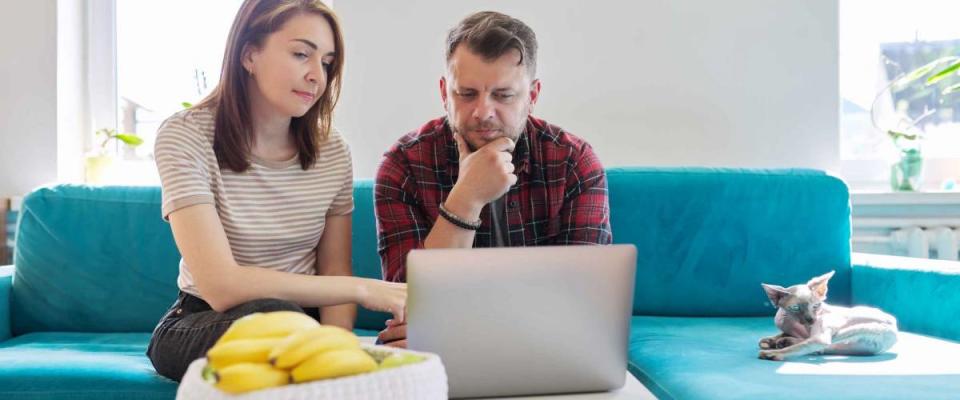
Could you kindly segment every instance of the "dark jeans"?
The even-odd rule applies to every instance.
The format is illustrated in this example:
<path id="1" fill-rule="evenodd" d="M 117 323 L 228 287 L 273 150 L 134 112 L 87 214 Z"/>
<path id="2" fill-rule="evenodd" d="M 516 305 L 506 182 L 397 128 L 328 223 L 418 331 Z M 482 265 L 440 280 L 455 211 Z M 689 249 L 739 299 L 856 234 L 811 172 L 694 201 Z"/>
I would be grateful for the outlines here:
<path id="1" fill-rule="evenodd" d="M 238 305 L 222 313 L 214 311 L 203 299 L 181 292 L 176 301 L 159 322 L 154 331 L 146 353 L 158 373 L 177 382 L 181 380 L 189 364 L 206 353 L 234 321 L 242 317 L 256 312 L 289 311 L 303 312 L 318 319 L 317 308 L 309 308 L 305 310 L 295 303 L 276 299 L 258 299 Z"/>

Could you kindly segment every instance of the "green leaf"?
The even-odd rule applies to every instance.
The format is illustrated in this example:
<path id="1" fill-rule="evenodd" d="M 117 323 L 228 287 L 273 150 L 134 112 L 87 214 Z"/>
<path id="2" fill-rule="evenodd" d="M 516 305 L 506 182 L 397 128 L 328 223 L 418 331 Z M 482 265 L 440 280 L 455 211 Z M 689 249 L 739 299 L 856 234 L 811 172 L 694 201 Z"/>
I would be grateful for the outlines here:
<path id="1" fill-rule="evenodd" d="M 960 91 L 960 83 L 952 85 L 942 90 L 941 94 L 944 95 L 950 94 L 955 92 Z"/>
<path id="2" fill-rule="evenodd" d="M 138 136 L 134 134 L 117 134 L 115 137 L 131 147 L 133 147 L 143 144 L 143 139 Z"/>
<path id="3" fill-rule="evenodd" d="M 918 68 L 895 80 L 895 86 L 902 87 L 921 78 L 930 72 L 939 65 L 945 62 L 951 62 L 960 59 L 960 57 L 952 56 L 938 58 L 925 65 Z"/>
<path id="4" fill-rule="evenodd" d="M 193 104 L 185 101 L 181 103 L 181 106 L 186 109 L 193 107 Z"/>
<path id="5" fill-rule="evenodd" d="M 916 140 L 918 136 L 919 135 L 913 134 L 907 134 L 907 133 L 890 130 L 886 133 L 894 140 L 896 140 L 902 138 L 908 140 Z"/>
<path id="6" fill-rule="evenodd" d="M 928 86 L 940 81 L 944 79 L 959 69 L 960 69 L 960 61 L 955 61 L 954 63 L 932 76 L 927 79 L 926 83 Z"/>

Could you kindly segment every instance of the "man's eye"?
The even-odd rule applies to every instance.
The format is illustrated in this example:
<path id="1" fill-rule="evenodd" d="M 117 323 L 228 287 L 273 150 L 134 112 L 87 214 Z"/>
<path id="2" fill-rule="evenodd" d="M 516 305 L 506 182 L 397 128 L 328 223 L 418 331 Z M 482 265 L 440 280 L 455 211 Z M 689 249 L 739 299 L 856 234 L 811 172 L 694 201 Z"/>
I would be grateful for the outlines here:
<path id="1" fill-rule="evenodd" d="M 468 98 L 474 97 L 476 94 L 473 92 L 460 92 L 457 94 L 461 97 Z"/>
<path id="2" fill-rule="evenodd" d="M 513 97 L 515 95 L 511 94 L 497 94 L 494 96 L 501 100 L 507 100 Z"/>

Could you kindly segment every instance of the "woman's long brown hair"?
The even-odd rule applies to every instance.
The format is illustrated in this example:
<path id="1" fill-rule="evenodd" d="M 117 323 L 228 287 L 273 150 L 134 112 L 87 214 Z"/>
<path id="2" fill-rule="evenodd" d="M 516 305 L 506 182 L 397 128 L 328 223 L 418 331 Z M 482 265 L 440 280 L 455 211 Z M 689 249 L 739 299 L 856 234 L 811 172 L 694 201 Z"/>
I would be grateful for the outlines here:
<path id="1" fill-rule="evenodd" d="M 303 116 L 292 118 L 290 129 L 297 147 L 301 166 L 305 171 L 316 162 L 319 144 L 326 140 L 332 128 L 333 109 L 338 100 L 341 86 L 344 51 L 342 34 L 338 19 L 331 9 L 319 0 L 246 0 L 240 8 L 231 28 L 224 55 L 220 80 L 214 91 L 195 107 L 215 109 L 215 126 L 214 151 L 221 169 L 228 168 L 236 172 L 245 172 L 250 165 L 249 156 L 252 150 L 253 138 L 248 82 L 248 74 L 242 64 L 243 51 L 246 46 L 261 47 L 269 35 L 278 30 L 294 16 L 302 14 L 315 14 L 324 17 L 330 25 L 333 32 L 336 57 L 327 71 L 326 85 L 320 98 Z"/>

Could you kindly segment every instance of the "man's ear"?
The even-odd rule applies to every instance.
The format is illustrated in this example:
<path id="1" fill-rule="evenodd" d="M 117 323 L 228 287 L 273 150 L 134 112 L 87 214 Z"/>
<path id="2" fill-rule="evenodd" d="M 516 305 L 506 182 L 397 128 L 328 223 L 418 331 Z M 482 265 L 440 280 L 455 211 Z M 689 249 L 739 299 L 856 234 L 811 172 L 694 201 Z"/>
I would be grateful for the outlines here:
<path id="1" fill-rule="evenodd" d="M 448 99 L 445 76 L 444 78 L 443 75 L 440 79 L 439 84 L 440 93 L 444 110 L 448 110 L 447 103 Z"/>
<path id="2" fill-rule="evenodd" d="M 771 285 L 762 283 L 761 285 L 766 293 L 770 301 L 774 307 L 779 307 L 779 302 L 786 296 L 790 293 L 783 287 L 775 285 Z"/>
<path id="3" fill-rule="evenodd" d="M 816 296 L 822 300 L 826 299 L 827 289 L 827 284 L 830 278 L 834 275 L 835 271 L 831 271 L 827 273 L 817 277 L 811 279 L 807 284 L 810 289 Z"/>
<path id="4" fill-rule="evenodd" d="M 541 82 L 539 79 L 535 79 L 531 82 L 530 89 L 530 105 L 528 113 L 532 115 L 534 107 L 538 100 L 541 87 Z"/>

